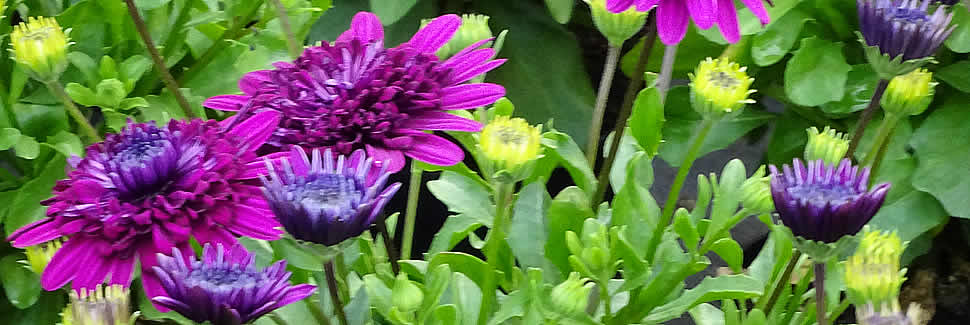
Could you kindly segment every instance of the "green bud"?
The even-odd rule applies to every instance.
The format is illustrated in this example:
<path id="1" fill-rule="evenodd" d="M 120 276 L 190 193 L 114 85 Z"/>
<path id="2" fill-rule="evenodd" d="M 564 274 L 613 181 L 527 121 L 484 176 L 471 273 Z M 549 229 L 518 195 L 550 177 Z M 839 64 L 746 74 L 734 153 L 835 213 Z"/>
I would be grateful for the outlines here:
<path id="1" fill-rule="evenodd" d="M 584 278 L 580 278 L 580 274 L 576 272 L 572 272 L 565 281 L 557 285 L 551 290 L 550 297 L 550 303 L 554 310 L 565 315 L 574 315 L 585 312 L 588 303 L 589 295 L 594 284 Z"/>
<path id="2" fill-rule="evenodd" d="M 917 69 L 907 74 L 895 77 L 889 83 L 885 93 L 880 102 L 881 105 L 886 112 L 900 116 L 914 115 L 918 115 L 925 111 L 932 101 L 937 83 L 932 81 L 932 73 L 924 69 Z"/>
<path id="3" fill-rule="evenodd" d="M 770 186 L 770 176 L 766 175 L 765 167 L 763 164 L 754 174 L 743 182 L 741 187 L 742 195 L 742 206 L 758 214 L 770 213 L 774 211 L 774 206 Z"/>
<path id="4" fill-rule="evenodd" d="M 27 247 L 26 250 L 27 261 L 33 271 L 38 274 L 42 273 L 53 256 L 62 245 L 60 238 L 49 242 Z"/>
<path id="5" fill-rule="evenodd" d="M 401 273 L 396 277 L 392 293 L 392 305 L 402 312 L 407 313 L 417 310 L 422 304 L 424 296 L 422 289 L 408 279 L 407 275 Z"/>
<path id="6" fill-rule="evenodd" d="M 479 41 L 492 38 L 493 34 L 488 25 L 489 16 L 476 14 L 462 14 L 461 25 L 449 42 L 442 46 L 436 53 L 436 54 L 442 61 Z M 426 19 L 422 21 L 422 27 L 431 21 Z"/>
<path id="7" fill-rule="evenodd" d="M 14 28 L 10 35 L 13 57 L 18 62 L 24 66 L 32 77 L 41 81 L 52 81 L 57 79 L 68 66 L 67 55 L 67 49 L 70 44 L 67 34 L 59 25 L 54 18 L 44 17 L 30 17 L 26 22 L 22 22 Z"/>
<path id="8" fill-rule="evenodd" d="M 698 65 L 694 73 L 690 74 L 690 98 L 693 109 L 706 119 L 716 120 L 732 112 L 739 110 L 749 103 L 755 103 L 748 96 L 756 91 L 749 88 L 754 79 L 747 75 L 746 68 L 728 60 L 707 58 Z"/>
<path id="9" fill-rule="evenodd" d="M 610 44 L 615 47 L 621 47 L 624 42 L 634 36 L 645 24 L 648 12 L 641 12 L 632 7 L 625 11 L 620 13 L 613 13 L 607 10 L 606 5 L 606 0 L 583 0 L 589 5 L 594 24 L 597 28 L 607 39 Z"/>
<path id="10" fill-rule="evenodd" d="M 808 142 L 805 148 L 804 157 L 807 161 L 812 161 L 822 159 L 826 164 L 833 165 L 838 164 L 843 158 L 848 149 L 849 141 L 849 137 L 845 134 L 839 132 L 826 126 L 821 133 L 816 127 L 811 127 L 806 130 L 808 134 Z"/>
<path id="11" fill-rule="evenodd" d="M 845 268 L 845 280 L 848 295 L 851 301 L 858 306 L 871 303 L 879 312 L 882 305 L 898 308 L 898 297 L 900 288 L 905 278 L 905 270 L 900 270 L 900 258 L 905 247 L 895 232 L 885 233 L 870 230 L 866 228 L 855 254 L 846 261 Z"/>

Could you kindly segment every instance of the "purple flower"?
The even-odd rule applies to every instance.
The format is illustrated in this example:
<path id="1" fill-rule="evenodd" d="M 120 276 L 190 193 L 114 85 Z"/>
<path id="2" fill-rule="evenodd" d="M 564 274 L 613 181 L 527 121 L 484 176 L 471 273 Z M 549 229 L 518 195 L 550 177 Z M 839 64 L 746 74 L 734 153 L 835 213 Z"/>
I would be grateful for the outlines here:
<path id="1" fill-rule="evenodd" d="M 32 246 L 64 236 L 69 238 L 53 257 L 41 277 L 42 287 L 47 290 L 55 290 L 72 281 L 75 289 L 93 289 L 107 278 L 109 284 L 130 285 L 135 259 L 140 261 L 145 292 L 151 297 L 162 293 L 152 269 L 156 262 L 155 253 L 177 250 L 190 251 L 189 239 L 194 236 L 199 243 L 235 244 L 235 235 L 269 240 L 279 238 L 281 233 L 254 181 L 263 169 L 263 162 L 254 152 L 269 136 L 279 119 L 276 112 L 259 113 L 229 131 L 213 120 L 172 121 L 164 128 L 151 123 L 131 123 L 118 134 L 109 134 L 103 142 L 89 146 L 85 158 L 73 162 L 67 179 L 58 181 L 53 190 L 54 196 L 41 203 L 48 206 L 47 217 L 15 231 L 9 238 L 15 247 Z"/>
<path id="2" fill-rule="evenodd" d="M 776 210 L 785 226 L 791 229 L 794 235 L 817 242 L 834 243 L 844 236 L 856 234 L 876 213 L 882 205 L 890 187 L 888 183 L 879 184 L 867 192 L 870 169 L 866 167 L 860 171 L 858 167 L 853 167 L 850 160 L 844 159 L 838 166 L 825 164 L 822 160 L 808 162 L 807 169 L 800 159 L 793 160 L 793 168 L 785 164 L 781 173 L 776 166 L 771 165 L 771 191 Z"/>
<path id="3" fill-rule="evenodd" d="M 938 7 L 931 15 L 927 8 L 933 0 L 865 0 L 857 0 L 858 14 L 861 32 L 867 46 L 878 46 L 879 52 L 892 58 L 902 55 L 902 61 L 924 58 L 932 55 L 942 45 L 944 41 L 953 31 L 956 26 L 949 26 L 954 13 L 946 13 L 945 6 Z"/>
<path id="4" fill-rule="evenodd" d="M 282 171 L 277 172 L 272 164 L 268 162 L 269 178 L 263 178 L 265 196 L 277 218 L 287 232 L 297 239 L 325 245 L 334 245 L 361 234 L 372 225 L 384 206 L 400 187 L 400 183 L 395 183 L 385 188 L 385 184 L 390 174 L 386 172 L 386 164 L 378 173 L 370 172 L 375 164 L 372 158 L 365 157 L 363 150 L 356 150 L 348 157 L 341 155 L 335 158 L 329 148 L 321 156 L 319 149 L 312 150 L 312 160 L 300 146 L 294 146 L 288 159 L 281 159 Z"/>
<path id="5" fill-rule="evenodd" d="M 172 249 L 172 256 L 157 255 L 158 265 L 153 268 L 160 280 L 166 294 L 152 299 L 154 303 L 171 309 L 191 320 L 200 323 L 208 321 L 213 325 L 232 325 L 247 324 L 274 310 L 312 295 L 315 286 L 307 284 L 290 286 L 288 281 L 292 273 L 286 271 L 286 261 L 282 260 L 260 271 L 254 265 L 254 256 L 247 252 L 243 246 L 237 244 L 225 251 L 221 243 L 215 246 L 205 244 L 202 260 L 197 260 L 193 253 L 186 259 L 178 249 Z"/>
<path id="6" fill-rule="evenodd" d="M 396 172 L 404 166 L 406 156 L 436 165 L 452 165 L 462 160 L 464 155 L 460 147 L 443 138 L 423 131 L 434 130 L 478 132 L 483 125 L 475 121 L 448 114 L 448 110 L 468 109 L 490 104 L 505 95 L 504 87 L 491 83 L 464 84 L 469 80 L 501 65 L 506 60 L 492 60 L 496 52 L 489 48 L 479 49 L 487 40 L 477 42 L 443 62 L 435 55 L 435 51 L 449 41 L 462 22 L 458 16 L 447 15 L 436 18 L 415 34 L 411 40 L 395 48 L 384 48 L 382 24 L 373 13 L 362 12 L 355 15 L 350 29 L 333 42 L 310 47 L 294 62 L 276 62 L 273 70 L 252 71 L 240 80 L 239 85 L 244 95 L 224 95 L 209 98 L 204 105 L 217 110 L 240 111 L 240 115 L 269 110 L 280 111 L 283 116 L 268 144 L 271 151 L 286 151 L 289 145 L 298 145 L 307 149 L 330 148 L 336 153 L 346 155 L 358 149 L 365 149 L 370 157 L 388 166 L 387 171 Z"/>
<path id="7" fill-rule="evenodd" d="M 664 44 L 671 45 L 679 43 L 686 33 L 689 19 L 693 19 L 697 27 L 701 29 L 710 29 L 716 22 L 721 33 L 729 43 L 736 43 L 740 38 L 740 32 L 737 14 L 733 0 L 607 0 L 607 8 L 612 12 L 617 13 L 622 12 L 635 5 L 637 11 L 647 11 L 656 6 L 658 7 L 656 16 L 657 28 L 661 40 Z M 742 0 L 749 10 L 758 17 L 762 25 L 768 24 L 770 18 L 761 0 Z"/>

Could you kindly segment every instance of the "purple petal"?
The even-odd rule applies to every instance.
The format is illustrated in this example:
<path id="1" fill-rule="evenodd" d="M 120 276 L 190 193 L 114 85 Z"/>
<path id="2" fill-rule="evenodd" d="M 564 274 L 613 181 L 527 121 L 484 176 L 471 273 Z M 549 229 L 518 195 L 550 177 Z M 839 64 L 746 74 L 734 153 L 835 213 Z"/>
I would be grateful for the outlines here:
<path id="1" fill-rule="evenodd" d="M 394 173 L 401 170 L 405 164 L 404 154 L 398 150 L 389 150 L 385 148 L 368 144 L 365 147 L 368 157 L 374 158 L 375 164 L 371 169 L 371 172 L 376 174 L 383 165 L 387 165 L 386 171 L 389 173 Z"/>
<path id="2" fill-rule="evenodd" d="M 712 0 L 685 0 L 688 11 L 697 26 L 701 29 L 707 29 L 713 26 L 715 20 L 717 4 Z"/>
<path id="3" fill-rule="evenodd" d="M 657 3 L 661 0 L 638 0 L 636 5 L 637 11 L 644 12 L 648 11 L 658 4 Z"/>
<path id="4" fill-rule="evenodd" d="M 740 39 L 740 35 L 737 17 L 737 13 L 732 0 L 719 0 L 717 11 L 718 11 L 718 25 L 722 35 L 723 35 L 728 42 L 735 43 Z"/>
<path id="5" fill-rule="evenodd" d="M 456 164 L 464 159 L 464 153 L 460 147 L 453 143 L 441 137 L 431 134 L 420 132 L 408 133 L 414 140 L 412 145 L 404 154 L 414 159 L 422 161 L 431 164 L 442 166 L 450 166 Z"/>
<path id="6" fill-rule="evenodd" d="M 444 88 L 442 91 L 441 108 L 447 110 L 475 108 L 493 103 L 505 95 L 505 89 L 501 85 L 486 83 L 481 83 L 477 84 L 466 84 Z"/>
<path id="7" fill-rule="evenodd" d="M 235 178 L 238 179 L 254 179 L 260 176 L 267 175 L 268 171 L 264 159 L 269 160 L 276 167 L 281 166 L 281 160 L 285 158 L 289 155 L 289 152 L 276 152 L 260 157 L 260 159 L 255 160 L 246 164 L 242 173 Z"/>
<path id="8" fill-rule="evenodd" d="M 238 111 L 248 103 L 251 97 L 244 95 L 219 95 L 207 99 L 202 105 L 206 107 L 212 109 L 226 111 Z"/>
<path id="9" fill-rule="evenodd" d="M 242 138 L 240 150 L 246 152 L 256 150 L 266 142 L 276 129 L 281 117 L 278 112 L 271 110 L 267 110 L 256 114 L 237 124 L 233 129 L 228 132 L 229 135 Z"/>
<path id="10" fill-rule="evenodd" d="M 47 217 L 27 225 L 13 232 L 8 238 L 14 247 L 22 248 L 35 245 L 49 241 L 62 236 L 57 222 L 52 218 Z"/>
<path id="11" fill-rule="evenodd" d="M 434 53 L 442 46 L 448 42 L 461 25 L 461 18 L 453 14 L 439 16 L 433 20 L 427 25 L 416 33 L 407 44 L 416 49 L 424 53 Z"/>
<path id="12" fill-rule="evenodd" d="M 609 11 L 615 13 L 619 13 L 624 11 L 634 4 L 634 0 L 607 0 L 606 6 Z"/>
<path id="13" fill-rule="evenodd" d="M 770 21 L 770 17 L 763 4 L 761 0 L 741 0 L 746 6 L 755 16 L 759 18 L 760 22 L 763 26 L 767 25 Z"/>
<path id="14" fill-rule="evenodd" d="M 78 267 L 88 263 L 96 252 L 88 247 L 94 240 L 78 238 L 72 238 L 67 240 L 64 244 L 54 255 L 41 276 L 41 283 L 43 288 L 48 291 L 57 290 L 78 276 Z"/>
<path id="15" fill-rule="evenodd" d="M 274 240 L 279 239 L 283 232 L 279 228 L 283 227 L 273 218 L 273 212 L 245 205 L 238 205 L 234 207 L 235 222 L 231 225 L 224 225 L 230 230 L 240 235 L 265 240 Z"/>
<path id="16" fill-rule="evenodd" d="M 383 41 L 384 37 L 384 33 L 382 25 L 379 19 L 375 14 L 368 12 L 358 12 L 354 17 L 348 30 L 341 34 L 337 39 L 337 41 L 348 42 L 354 39 L 359 40 L 364 43 L 368 43 L 374 41 Z"/>
<path id="17" fill-rule="evenodd" d="M 303 284 L 291 287 L 286 293 L 279 301 L 279 306 L 281 307 L 289 304 L 303 299 L 312 295 L 316 288 L 315 286 L 307 284 Z"/>
<path id="18" fill-rule="evenodd" d="M 133 269 L 135 260 L 132 258 L 127 259 L 116 259 L 111 266 L 111 276 L 109 284 L 119 284 L 129 288 L 133 274 Z"/>
<path id="19" fill-rule="evenodd" d="M 272 79 L 271 76 L 272 70 L 259 70 L 247 73 L 242 77 L 238 83 L 238 86 L 243 93 L 250 95 L 254 95 L 264 88 L 263 83 L 272 83 Z"/>
<path id="20" fill-rule="evenodd" d="M 662 42 L 667 45 L 674 45 L 679 43 L 683 38 L 686 33 L 688 25 L 688 14 L 686 4 L 681 0 L 669 0 L 665 1 L 661 1 L 657 10 L 657 28 Z"/>
<path id="21" fill-rule="evenodd" d="M 419 130 L 461 131 L 470 132 L 477 132 L 482 130 L 482 124 L 476 121 L 440 111 L 429 111 L 416 114 L 411 116 L 406 120 L 401 123 L 400 127 L 405 128 Z"/>

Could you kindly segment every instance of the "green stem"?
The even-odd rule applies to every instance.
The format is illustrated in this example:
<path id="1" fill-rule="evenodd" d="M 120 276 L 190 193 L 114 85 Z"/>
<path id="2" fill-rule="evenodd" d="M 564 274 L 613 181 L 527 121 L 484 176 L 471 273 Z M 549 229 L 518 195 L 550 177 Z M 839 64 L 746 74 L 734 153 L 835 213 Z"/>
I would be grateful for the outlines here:
<path id="1" fill-rule="evenodd" d="M 94 127 L 90 123 L 84 115 L 66 92 L 59 82 L 55 80 L 55 81 L 44 82 L 53 95 L 59 99 L 65 106 L 67 112 L 78 124 L 82 133 L 86 135 L 91 143 L 103 141 Z"/>
<path id="2" fill-rule="evenodd" d="M 231 27 L 220 36 L 199 58 L 179 77 L 178 82 L 181 84 L 187 84 L 192 80 L 213 60 L 231 43 L 227 40 L 234 40 L 245 35 L 244 28 L 257 14 L 263 0 L 252 0 L 254 3 L 252 8 L 239 20 L 232 23 Z"/>
<path id="3" fill-rule="evenodd" d="M 496 210 L 492 226 L 489 231 L 485 241 L 484 252 L 487 262 L 492 270 L 501 270 L 503 265 L 501 258 L 499 253 L 506 238 L 505 231 L 508 216 L 508 212 L 514 189 L 514 184 L 505 183 L 495 184 L 496 191 L 495 194 Z M 498 280 L 492 271 L 484 288 L 484 295 L 479 316 L 479 324 L 485 324 L 489 317 L 492 310 L 496 303 L 496 292 L 498 289 Z"/>
<path id="4" fill-rule="evenodd" d="M 814 265 L 816 300 L 816 317 L 818 325 L 829 325 L 826 320 L 825 307 L 826 304 L 825 299 L 825 288 L 824 284 L 825 272 L 825 263 L 815 263 Z"/>
<path id="5" fill-rule="evenodd" d="M 412 247 L 413 237 L 416 220 L 416 215 L 421 187 L 421 183 L 423 171 L 417 164 L 412 161 L 410 179 L 408 189 L 408 194 L 405 215 L 405 221 L 403 233 L 401 239 L 402 243 L 401 252 L 401 260 L 410 260 Z"/>
<path id="6" fill-rule="evenodd" d="M 604 115 L 614 76 L 620 56 L 620 47 L 610 45 L 608 49 L 603 71 L 599 86 L 588 137 L 586 155 L 591 167 L 595 167 L 596 159 Z"/>
<path id="7" fill-rule="evenodd" d="M 301 55 L 301 49 L 300 42 L 297 41 L 291 27 L 290 21 L 285 7 L 280 0 L 272 0 L 270 1 L 276 8 L 276 10 L 279 17 L 281 26 L 286 38 L 286 40 L 291 57 L 295 59 Z"/>
<path id="8" fill-rule="evenodd" d="M 655 15 L 652 10 L 648 17 L 646 25 L 647 29 L 641 52 L 634 70 L 631 81 L 624 95 L 624 99 L 615 124 L 614 133 L 608 153 L 598 176 L 597 189 L 591 201 L 595 208 L 604 198 L 606 190 L 609 186 L 609 176 L 615 160 L 627 121 L 632 111 L 632 107 L 637 94 L 642 89 L 644 74 L 652 49 L 657 37 L 656 29 L 654 23 Z"/>
<path id="9" fill-rule="evenodd" d="M 380 234 L 384 243 L 385 248 L 387 252 L 388 259 L 391 265 L 394 274 L 398 274 L 400 270 L 398 262 L 397 253 L 395 249 L 390 235 L 387 228 L 386 223 L 386 216 L 382 213 L 376 224 L 378 231 Z"/>
<path id="10" fill-rule="evenodd" d="M 708 134 L 716 123 L 716 120 L 704 119 L 699 127 L 700 129 L 692 141 L 687 153 L 678 170 L 664 206 L 660 221 L 656 226 L 646 251 L 648 261 L 652 261 L 656 248 L 659 244 L 664 231 L 669 223 L 676 209 L 679 198 L 680 192 L 688 175 L 693 163 L 699 154 Z"/>
<path id="11" fill-rule="evenodd" d="M 863 112 L 851 139 L 848 149 L 844 157 L 847 158 L 852 159 L 855 151 L 865 131 L 867 125 L 880 105 L 881 99 L 890 81 L 885 79 L 880 79 L 875 89 L 872 97 L 867 107 Z"/>
<path id="12" fill-rule="evenodd" d="M 303 299 L 303 300 L 307 308 L 310 312 L 312 316 L 318 324 L 327 325 L 331 324 L 329 319 L 320 307 L 319 302 L 314 302 L 311 298 Z"/>
<path id="13" fill-rule="evenodd" d="M 341 302 L 333 263 L 332 259 L 324 264 L 327 283 L 333 305 L 334 311 L 337 315 L 341 325 L 347 325 L 349 324 Z"/>
<path id="14" fill-rule="evenodd" d="M 186 117 L 191 118 L 197 117 L 192 110 L 190 105 L 181 92 L 179 85 L 169 71 L 154 42 L 143 19 L 139 13 L 137 8 L 133 0 L 125 0 L 130 15 L 138 32 L 143 40 L 153 62 L 157 72 L 162 79 L 169 91 L 174 96 L 176 101 L 183 111 Z"/>
<path id="15" fill-rule="evenodd" d="M 878 170 L 878 168 L 885 155 L 893 134 L 900 119 L 900 117 L 894 114 L 887 113 L 884 118 L 878 130 L 872 146 L 863 161 L 862 165 L 870 165 L 873 180 Z"/>
<path id="16" fill-rule="evenodd" d="M 766 313 L 770 313 L 771 310 L 783 291 L 783 287 L 790 285 L 790 278 L 801 257 L 801 252 L 796 250 L 791 257 L 788 262 L 785 269 L 778 280 L 772 288 L 771 294 L 764 304 L 760 303 L 756 306 Z"/>
<path id="17" fill-rule="evenodd" d="M 604 313 L 603 317 L 601 321 L 604 324 L 608 324 L 612 316 L 612 312 L 611 301 L 608 290 L 608 283 L 599 283 L 598 285 L 600 289 L 600 300 L 602 300 L 604 305 Z"/>

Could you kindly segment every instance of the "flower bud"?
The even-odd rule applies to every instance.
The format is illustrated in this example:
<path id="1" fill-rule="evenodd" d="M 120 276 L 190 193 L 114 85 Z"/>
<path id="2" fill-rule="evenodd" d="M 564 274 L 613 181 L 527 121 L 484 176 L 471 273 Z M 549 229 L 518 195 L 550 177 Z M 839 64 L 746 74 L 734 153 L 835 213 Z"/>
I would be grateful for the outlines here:
<path id="1" fill-rule="evenodd" d="M 567 247 L 572 254 L 570 261 L 576 269 L 582 271 L 586 276 L 598 278 L 602 276 L 607 276 L 612 277 L 615 270 L 611 254 L 609 234 L 606 226 L 599 221 L 591 218 L 585 220 L 581 236 L 581 238 L 571 231 L 567 232 L 566 237 L 566 241 Z"/>
<path id="2" fill-rule="evenodd" d="M 424 295 L 423 291 L 419 287 L 409 280 L 405 274 L 401 273 L 396 278 L 392 292 L 392 305 L 402 312 L 407 313 L 417 310 L 421 305 L 423 301 Z"/>
<path id="3" fill-rule="evenodd" d="M 727 60 L 708 58 L 698 65 L 694 73 L 689 75 L 691 80 L 690 85 L 690 98 L 693 109 L 706 119 L 718 119 L 729 113 L 740 109 L 746 104 L 755 102 L 747 97 L 756 90 L 748 89 L 754 80 L 746 74 L 746 67 L 742 67 L 738 64 Z"/>
<path id="4" fill-rule="evenodd" d="M 901 270 L 899 261 L 903 251 L 904 246 L 895 232 L 883 233 L 866 229 L 854 255 L 848 259 L 845 265 L 845 279 L 849 299 L 858 306 L 870 304 L 879 310 L 882 306 L 889 306 L 898 310 L 898 296 L 900 288 L 904 280 L 905 270 Z"/>
<path id="5" fill-rule="evenodd" d="M 606 0 L 583 0 L 590 6 L 592 19 L 597 28 L 607 39 L 610 44 L 615 47 L 620 47 L 627 40 L 636 34 L 645 24 L 648 12 L 641 12 L 632 7 L 620 13 L 613 13 L 607 10 L 606 5 Z"/>
<path id="6" fill-rule="evenodd" d="M 584 312 L 587 306 L 590 292 L 595 283 L 586 281 L 589 279 L 580 278 L 580 274 L 576 272 L 572 272 L 565 281 L 555 286 L 550 293 L 550 302 L 554 310 L 565 315 L 574 315 Z"/>
<path id="7" fill-rule="evenodd" d="M 92 290 L 83 289 L 79 292 L 75 291 L 71 291 L 70 316 L 69 318 L 66 312 L 64 318 L 72 325 L 126 325 L 130 322 L 131 314 L 129 307 L 129 290 L 121 285 L 114 285 L 102 287 L 100 285 Z"/>
<path id="8" fill-rule="evenodd" d="M 541 146 L 541 136 L 540 127 L 534 127 L 530 125 L 523 118 L 510 118 L 506 116 L 497 116 L 484 127 L 479 138 L 479 145 L 486 158 L 494 162 L 498 170 L 514 170 L 522 165 L 539 157 Z"/>
<path id="9" fill-rule="evenodd" d="M 770 181 L 770 177 L 766 175 L 765 167 L 761 166 L 752 176 L 744 181 L 741 188 L 742 196 L 742 206 L 750 210 L 755 213 L 760 214 L 771 213 L 774 209 L 774 205 L 771 194 Z"/>
<path id="10" fill-rule="evenodd" d="M 895 77 L 889 83 L 885 93 L 880 102 L 883 108 L 886 112 L 900 116 L 915 115 L 919 115 L 927 109 L 933 98 L 935 92 L 934 89 L 937 83 L 932 81 L 932 73 L 924 69 L 916 69 L 909 73 Z"/>
<path id="11" fill-rule="evenodd" d="M 489 16 L 477 14 L 463 14 L 461 20 L 461 25 L 452 38 L 435 53 L 442 61 L 477 42 L 487 39 L 492 38 L 493 34 L 488 25 Z M 422 28 L 432 20 L 428 19 L 422 21 Z"/>
<path id="12" fill-rule="evenodd" d="M 42 273 L 53 256 L 62 245 L 61 239 L 57 239 L 49 242 L 27 247 L 25 252 L 27 257 L 28 263 L 33 271 L 38 274 Z"/>
<path id="13" fill-rule="evenodd" d="M 41 81 L 49 81 L 56 80 L 67 67 L 67 49 L 70 44 L 67 36 L 54 18 L 44 17 L 30 17 L 27 22 L 22 22 L 14 28 L 10 36 L 12 46 L 13 58 L 24 66 L 32 77 Z"/>
<path id="14" fill-rule="evenodd" d="M 814 161 L 822 159 L 825 164 L 834 165 L 839 163 L 843 158 L 848 149 L 849 143 L 849 137 L 846 135 L 826 126 L 821 133 L 816 127 L 811 127 L 806 130 L 808 134 L 808 142 L 805 148 L 804 157 L 806 161 Z"/>

